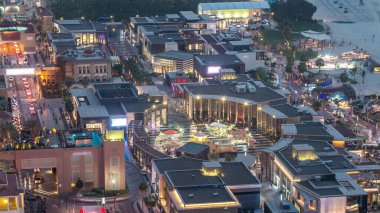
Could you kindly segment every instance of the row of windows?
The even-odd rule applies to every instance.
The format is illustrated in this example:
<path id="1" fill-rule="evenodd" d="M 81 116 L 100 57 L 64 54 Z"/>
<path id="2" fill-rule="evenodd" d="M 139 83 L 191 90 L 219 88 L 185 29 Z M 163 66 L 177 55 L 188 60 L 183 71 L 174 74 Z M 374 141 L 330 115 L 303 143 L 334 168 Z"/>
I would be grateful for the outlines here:
<path id="1" fill-rule="evenodd" d="M 78 73 L 81 74 L 90 74 L 90 66 L 78 66 Z M 98 73 L 106 73 L 107 71 L 107 66 L 95 66 L 95 72 Z"/>

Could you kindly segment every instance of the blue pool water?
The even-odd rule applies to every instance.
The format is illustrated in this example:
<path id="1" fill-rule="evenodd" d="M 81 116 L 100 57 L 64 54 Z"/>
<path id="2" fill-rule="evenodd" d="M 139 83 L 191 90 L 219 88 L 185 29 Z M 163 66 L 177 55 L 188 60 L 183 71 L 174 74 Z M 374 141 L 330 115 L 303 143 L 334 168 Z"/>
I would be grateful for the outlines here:
<path id="1" fill-rule="evenodd" d="M 87 146 L 100 147 L 102 145 L 102 141 L 101 136 L 99 133 L 80 133 L 76 134 L 71 134 L 70 136 L 72 140 L 73 141 L 74 141 L 76 146 L 80 147 Z M 80 139 L 81 137 L 86 138 L 91 138 L 91 144 L 76 144 L 75 139 L 75 138 Z"/>

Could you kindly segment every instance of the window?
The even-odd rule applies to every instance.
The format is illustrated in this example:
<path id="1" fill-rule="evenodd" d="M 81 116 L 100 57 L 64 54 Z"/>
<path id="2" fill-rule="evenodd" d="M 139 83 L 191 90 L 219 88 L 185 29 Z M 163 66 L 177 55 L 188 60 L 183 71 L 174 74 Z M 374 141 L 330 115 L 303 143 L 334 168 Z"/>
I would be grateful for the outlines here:
<path id="1" fill-rule="evenodd" d="M 112 157 L 110 162 L 111 164 L 111 168 L 114 167 L 119 167 L 119 157 Z"/>
<path id="2" fill-rule="evenodd" d="M 104 66 L 104 71 L 106 74 L 107 67 L 108 66 Z"/>
<path id="3" fill-rule="evenodd" d="M 86 171 L 85 174 L 85 182 L 93 182 L 93 171 Z"/>
<path id="4" fill-rule="evenodd" d="M 81 74 L 82 72 L 82 67 L 79 66 L 78 69 L 78 73 Z"/>
<path id="5" fill-rule="evenodd" d="M 90 66 L 87 66 L 87 74 L 91 73 L 90 72 Z"/>
<path id="6" fill-rule="evenodd" d="M 74 183 L 78 180 L 80 176 L 79 177 L 80 173 L 79 171 L 72 171 L 72 182 L 74 182 Z"/>
<path id="7" fill-rule="evenodd" d="M 98 66 L 95 66 L 95 70 L 97 74 L 98 72 Z"/>

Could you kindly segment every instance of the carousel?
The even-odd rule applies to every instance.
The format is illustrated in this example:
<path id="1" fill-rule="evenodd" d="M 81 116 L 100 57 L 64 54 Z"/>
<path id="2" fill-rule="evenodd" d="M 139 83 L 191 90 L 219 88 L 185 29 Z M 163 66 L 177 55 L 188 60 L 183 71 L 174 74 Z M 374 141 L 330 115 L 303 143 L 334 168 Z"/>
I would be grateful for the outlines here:
<path id="1" fill-rule="evenodd" d="M 181 133 L 180 131 L 171 129 L 172 130 L 167 130 L 159 134 L 156 139 L 156 145 L 158 145 L 162 150 L 163 151 L 170 155 L 172 154 L 174 155 L 176 151 L 181 145 L 180 137 Z"/>

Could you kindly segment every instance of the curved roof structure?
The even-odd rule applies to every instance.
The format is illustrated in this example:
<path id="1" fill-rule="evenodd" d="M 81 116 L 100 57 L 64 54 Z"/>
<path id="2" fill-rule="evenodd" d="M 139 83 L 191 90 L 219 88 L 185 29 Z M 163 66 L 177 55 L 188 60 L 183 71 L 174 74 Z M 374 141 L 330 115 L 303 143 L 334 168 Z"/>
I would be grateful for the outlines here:
<path id="1" fill-rule="evenodd" d="M 270 6 L 268 2 L 266 1 L 262 1 L 258 2 L 226 2 L 206 3 L 202 3 L 198 4 L 198 10 L 233 10 L 252 9 L 270 9 Z"/>

